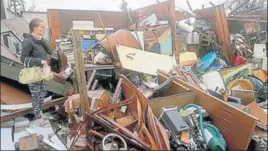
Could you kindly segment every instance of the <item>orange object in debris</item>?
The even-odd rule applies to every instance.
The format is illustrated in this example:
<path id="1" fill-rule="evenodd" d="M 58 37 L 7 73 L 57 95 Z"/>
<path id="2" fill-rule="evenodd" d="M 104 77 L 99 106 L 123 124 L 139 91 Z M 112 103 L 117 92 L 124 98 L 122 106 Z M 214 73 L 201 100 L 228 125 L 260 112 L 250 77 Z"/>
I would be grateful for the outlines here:
<path id="1" fill-rule="evenodd" d="M 118 44 L 126 46 L 133 48 L 141 49 L 139 44 L 138 42 L 133 35 L 129 31 L 121 29 L 114 33 L 110 35 L 108 35 L 109 43 L 107 39 L 107 38 L 102 39 L 99 43 L 101 45 L 105 48 L 106 52 L 110 55 L 109 56 L 113 58 L 113 61 L 117 61 L 117 58 L 114 58 L 112 50 L 113 51 L 117 50 L 116 49 L 116 45 Z"/>
<path id="2" fill-rule="evenodd" d="M 259 70 L 255 70 L 253 71 L 253 75 L 254 75 L 259 78 L 262 82 L 266 82 L 267 80 L 267 71 L 260 69 Z"/>
<path id="3" fill-rule="evenodd" d="M 181 134 L 180 141 L 184 143 L 189 144 L 190 143 L 189 136 L 189 132 L 187 131 L 182 131 Z"/>

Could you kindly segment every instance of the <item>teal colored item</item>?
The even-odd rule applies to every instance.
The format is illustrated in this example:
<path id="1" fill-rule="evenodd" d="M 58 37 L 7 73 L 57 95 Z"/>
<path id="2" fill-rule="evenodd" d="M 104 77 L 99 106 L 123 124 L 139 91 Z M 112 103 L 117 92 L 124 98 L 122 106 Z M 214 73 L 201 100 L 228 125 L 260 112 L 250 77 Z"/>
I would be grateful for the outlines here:
<path id="1" fill-rule="evenodd" d="M 202 59 L 200 69 L 199 67 L 199 72 L 203 72 L 214 62 L 217 57 L 216 53 L 214 52 L 209 52 L 209 53 L 205 55 Z"/>
<path id="2" fill-rule="evenodd" d="M 159 40 L 161 52 L 161 54 L 166 55 L 173 53 L 172 52 L 172 39 L 171 34 L 168 38 L 168 39 L 163 40 Z"/>
<path id="3" fill-rule="evenodd" d="M 204 139 L 207 143 L 208 148 L 211 150 L 215 151 L 217 150 L 221 150 L 225 151 L 226 149 L 226 143 L 222 135 L 219 131 L 214 125 L 210 124 L 203 123 L 203 118 L 201 110 L 201 107 L 197 105 L 193 104 L 189 104 L 184 107 L 184 110 L 188 109 L 186 108 L 194 107 L 198 110 L 199 114 L 199 124 L 202 135 Z"/>

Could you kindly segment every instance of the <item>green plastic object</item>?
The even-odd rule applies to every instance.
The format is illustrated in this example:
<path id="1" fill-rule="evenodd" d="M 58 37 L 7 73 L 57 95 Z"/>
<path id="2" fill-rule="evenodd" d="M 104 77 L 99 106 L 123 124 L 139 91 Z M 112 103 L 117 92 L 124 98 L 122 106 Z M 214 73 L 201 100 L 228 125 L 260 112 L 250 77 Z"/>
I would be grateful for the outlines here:
<path id="1" fill-rule="evenodd" d="M 207 136 L 205 137 L 208 139 L 207 135 L 211 135 L 212 136 L 208 141 L 207 143 L 210 150 L 226 150 L 226 145 L 225 141 L 223 137 L 220 133 L 216 127 L 210 124 L 205 124 L 204 122 L 203 126 L 204 124 L 204 130 L 205 132 L 206 133 L 207 130 L 209 134 L 208 134 L 204 134 Z"/>
<path id="2" fill-rule="evenodd" d="M 184 110 L 188 109 L 186 108 L 194 107 L 198 110 L 199 114 L 199 124 L 202 135 L 204 139 L 207 143 L 208 148 L 213 151 L 220 150 L 226 151 L 226 143 L 222 135 L 219 131 L 214 125 L 210 124 L 203 123 L 203 119 L 201 109 L 201 107 L 197 105 L 193 104 L 189 104 L 184 107 Z"/>

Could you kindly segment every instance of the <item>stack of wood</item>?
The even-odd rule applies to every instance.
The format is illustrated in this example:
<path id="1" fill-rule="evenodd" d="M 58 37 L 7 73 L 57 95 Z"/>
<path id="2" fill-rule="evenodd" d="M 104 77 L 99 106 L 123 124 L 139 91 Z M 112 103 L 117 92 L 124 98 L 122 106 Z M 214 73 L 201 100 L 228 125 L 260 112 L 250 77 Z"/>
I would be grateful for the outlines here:
<path id="1" fill-rule="evenodd" d="M 241 56 L 245 58 L 251 58 L 253 55 L 253 53 L 249 46 L 246 42 L 246 40 L 243 36 L 239 34 L 234 34 L 236 35 L 231 35 L 232 37 L 232 43 L 234 47 L 234 52 L 236 56 Z"/>

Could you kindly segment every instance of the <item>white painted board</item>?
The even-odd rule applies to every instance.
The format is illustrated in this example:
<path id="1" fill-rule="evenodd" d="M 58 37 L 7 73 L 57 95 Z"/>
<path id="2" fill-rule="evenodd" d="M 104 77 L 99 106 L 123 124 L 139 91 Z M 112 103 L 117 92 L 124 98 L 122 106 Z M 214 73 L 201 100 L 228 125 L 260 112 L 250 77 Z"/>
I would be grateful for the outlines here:
<path id="1" fill-rule="evenodd" d="M 117 50 L 121 64 L 124 69 L 126 69 L 134 71 L 148 74 L 152 75 L 157 76 L 157 71 L 158 69 L 163 70 L 166 72 L 168 72 L 173 68 L 174 62 L 175 62 L 173 57 L 165 55 L 158 54 L 141 50 L 124 46 L 120 45 L 117 45 Z M 135 55 L 130 55 L 130 54 L 134 54 Z"/>
<path id="2" fill-rule="evenodd" d="M 267 50 L 265 44 L 254 44 L 254 57 L 257 57 L 261 58 L 266 57 Z"/>
<path id="3" fill-rule="evenodd" d="M 155 24 L 158 20 L 156 14 L 151 14 L 151 15 L 145 18 L 140 22 L 140 26 L 152 25 L 156 25 Z"/>
<path id="4" fill-rule="evenodd" d="M 202 81 L 204 85 L 205 85 L 207 89 L 209 89 L 213 91 L 215 91 L 217 87 L 221 89 L 225 90 L 225 86 L 222 78 L 219 72 L 215 71 L 211 71 L 211 72 L 206 73 L 202 75 Z"/>
<path id="5" fill-rule="evenodd" d="M 1 145 L 1 150 L 15 150 L 14 143 L 12 141 L 12 128 L 1 128 L 1 143 L 0 147 Z"/>
<path id="6" fill-rule="evenodd" d="M 94 28 L 94 21 L 83 21 L 79 20 L 81 21 L 77 20 L 74 20 L 73 23 L 73 29 L 81 29 L 90 28 Z"/>
<path id="7" fill-rule="evenodd" d="M 262 69 L 266 71 L 267 71 L 267 62 L 268 58 L 266 57 L 263 58 L 263 62 Z"/>

